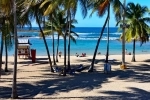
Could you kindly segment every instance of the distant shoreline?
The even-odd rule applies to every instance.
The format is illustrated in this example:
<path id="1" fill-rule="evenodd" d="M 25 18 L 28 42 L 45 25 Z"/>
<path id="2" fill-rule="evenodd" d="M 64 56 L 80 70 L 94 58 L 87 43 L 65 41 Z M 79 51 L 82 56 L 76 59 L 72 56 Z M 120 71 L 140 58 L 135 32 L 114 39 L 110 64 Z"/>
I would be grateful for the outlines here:
<path id="1" fill-rule="evenodd" d="M 89 27 L 87 28 L 83 27 L 85 28 L 80 27 L 79 29 L 78 27 L 72 30 L 77 33 L 79 36 L 80 37 L 75 37 L 76 41 L 76 43 L 75 44 L 72 40 L 71 42 L 70 55 L 72 55 L 74 56 L 77 52 L 80 56 L 82 53 L 86 53 L 88 55 L 93 55 L 94 53 L 98 38 L 99 38 L 101 28 Z M 36 54 L 39 56 L 43 56 L 47 55 L 44 42 L 40 36 L 40 32 L 38 27 L 34 27 L 30 28 L 28 27 L 24 27 L 26 28 L 18 28 L 18 38 L 24 38 L 29 39 L 30 43 L 32 43 L 33 44 L 29 47 L 32 49 L 36 49 Z M 118 30 L 115 28 L 110 28 L 110 36 L 109 55 L 123 54 L 122 53 L 122 45 L 121 41 L 115 40 L 118 39 L 120 37 L 121 33 L 116 31 Z M 140 42 L 138 40 L 136 43 L 136 54 L 149 54 L 150 52 L 149 48 L 150 43 L 148 42 L 140 46 Z M 100 52 L 101 52 L 102 55 L 106 55 L 107 47 L 106 49 L 107 41 L 107 30 L 105 30 L 102 38 L 101 39 L 97 53 Z M 51 55 L 52 53 L 52 36 L 46 36 L 46 39 L 50 53 Z M 60 38 L 59 51 L 61 51 L 63 56 L 64 52 L 64 41 L 63 37 Z M 125 49 L 126 47 L 128 54 L 130 51 L 132 55 L 133 49 L 133 44 L 131 41 L 130 43 L 126 43 Z M 9 50 L 9 55 L 13 55 L 14 53 L 14 47 Z M 57 34 L 54 34 L 54 40 L 56 44 L 57 42 Z M 15 44 L 11 45 L 14 46 L 14 45 Z M 56 50 L 56 47 L 55 48 Z M 145 52 L 146 51 L 148 52 Z"/>
<path id="2" fill-rule="evenodd" d="M 32 29 L 30 30 L 21 29 L 17 29 L 17 32 L 39 32 L 39 30 Z"/>

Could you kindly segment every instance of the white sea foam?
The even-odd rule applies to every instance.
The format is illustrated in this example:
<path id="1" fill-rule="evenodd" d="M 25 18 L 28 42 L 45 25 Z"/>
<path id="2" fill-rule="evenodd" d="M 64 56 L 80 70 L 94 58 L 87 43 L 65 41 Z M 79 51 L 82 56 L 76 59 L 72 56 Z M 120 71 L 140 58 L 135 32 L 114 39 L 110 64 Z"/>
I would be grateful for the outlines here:
<path id="1" fill-rule="evenodd" d="M 78 37 L 74 35 L 73 35 L 75 39 L 80 40 L 97 40 L 99 38 L 100 34 L 101 33 L 84 33 L 78 32 L 76 33 L 80 36 Z M 122 34 L 117 32 L 115 33 L 110 33 L 110 38 L 108 39 L 112 40 L 115 40 L 119 38 L 119 35 Z M 26 37 L 33 38 L 42 38 L 38 36 L 40 35 L 36 32 L 34 32 L 30 34 L 27 35 L 31 35 Z M 107 33 L 103 33 L 103 36 L 101 40 L 107 40 Z M 58 37 L 57 33 L 55 31 L 54 36 L 54 38 L 57 39 Z M 50 36 L 46 36 L 46 39 L 52 39 L 52 35 L 48 35 Z M 60 39 L 62 39 L 64 38 L 60 36 Z"/>
<path id="2" fill-rule="evenodd" d="M 84 35 L 97 34 L 98 35 L 102 33 L 77 33 L 79 35 Z M 123 34 L 119 32 L 114 32 L 116 33 L 109 33 L 113 35 L 113 34 L 118 35 Z M 109 34 L 107 32 L 105 33 L 102 34 Z"/>
<path id="3" fill-rule="evenodd" d="M 30 38 L 42 38 L 38 36 L 33 36 L 35 37 L 27 37 Z"/>
<path id="4" fill-rule="evenodd" d="M 98 40 L 98 38 L 75 38 L 78 40 Z M 117 40 L 119 38 L 115 37 L 109 37 L 109 40 Z M 106 40 L 108 39 L 104 37 L 100 40 Z"/>
<path id="5" fill-rule="evenodd" d="M 77 40 L 98 40 L 98 37 L 93 37 L 95 36 L 91 37 L 73 37 Z M 109 37 L 109 40 L 117 40 L 119 38 L 117 37 Z M 41 38 L 43 37 L 35 36 L 33 37 L 28 37 L 31 38 L 38 38 L 36 39 Z M 102 40 L 107 40 L 107 37 L 102 37 L 101 41 Z M 51 38 L 53 37 L 50 36 L 46 37 L 46 39 L 53 39 Z M 57 37 L 54 37 L 54 39 L 57 39 Z M 63 37 L 60 37 L 60 39 L 63 39 Z"/>
<path id="6" fill-rule="evenodd" d="M 123 33 L 110 33 L 112 34 L 121 35 Z"/>

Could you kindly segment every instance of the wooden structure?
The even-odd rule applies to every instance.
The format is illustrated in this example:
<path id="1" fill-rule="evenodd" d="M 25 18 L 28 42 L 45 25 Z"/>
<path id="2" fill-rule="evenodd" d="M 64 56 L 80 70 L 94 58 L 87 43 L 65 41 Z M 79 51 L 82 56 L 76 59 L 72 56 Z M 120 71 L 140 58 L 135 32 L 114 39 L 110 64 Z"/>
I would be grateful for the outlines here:
<path id="1" fill-rule="evenodd" d="M 30 58 L 30 45 L 31 45 L 29 41 L 29 39 L 25 39 L 21 38 L 22 39 L 18 39 L 18 53 L 19 59 L 21 55 L 23 58 Z"/>

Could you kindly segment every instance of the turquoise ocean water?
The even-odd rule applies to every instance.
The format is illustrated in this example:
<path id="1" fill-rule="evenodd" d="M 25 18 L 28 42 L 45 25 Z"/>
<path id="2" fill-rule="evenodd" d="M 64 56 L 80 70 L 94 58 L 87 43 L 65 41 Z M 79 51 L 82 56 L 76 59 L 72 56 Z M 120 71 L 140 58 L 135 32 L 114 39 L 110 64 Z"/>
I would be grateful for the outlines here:
<path id="1" fill-rule="evenodd" d="M 82 54 L 80 53 L 85 53 L 88 55 L 93 55 L 94 53 L 95 47 L 97 43 L 97 41 L 101 31 L 101 28 L 99 27 L 78 27 L 74 29 L 71 29 L 79 35 L 79 37 L 75 37 L 76 39 L 76 43 L 75 43 L 71 41 L 71 55 L 75 55 L 75 53 Z M 31 44 L 31 49 L 36 49 L 36 55 L 39 56 L 43 56 L 47 55 L 44 43 L 42 38 L 39 37 L 39 33 L 37 32 L 18 32 L 18 36 L 29 36 L 27 37 L 22 37 L 24 38 L 28 38 Z M 117 40 L 120 36 L 121 33 L 118 32 L 118 28 L 111 27 L 110 30 L 110 52 L 109 50 L 110 55 L 117 54 L 121 54 L 122 46 L 122 42 L 121 42 Z M 136 42 L 136 54 L 149 54 L 150 52 L 150 42 L 147 42 L 147 43 L 140 46 L 140 42 Z M 101 41 L 100 42 L 98 52 L 101 52 L 102 54 L 106 54 L 107 36 L 107 28 L 104 33 Z M 52 55 L 52 38 L 53 37 L 50 36 L 46 37 L 47 42 L 49 47 L 50 54 Z M 133 46 L 133 42 L 129 42 L 131 43 L 126 43 L 126 47 L 127 51 L 132 53 Z M 59 50 L 60 51 L 63 53 L 64 49 L 64 46 L 63 39 L 61 36 Z M 9 54 L 10 56 L 14 54 L 14 50 L 13 47 L 10 51 L 9 49 Z M 57 42 L 57 36 L 55 33 L 55 45 Z M 38 28 L 34 28 L 36 27 L 32 28 L 38 30 Z M 3 55 L 5 55 L 4 53 L 3 51 Z M 56 46 L 55 49 L 56 51 Z"/>

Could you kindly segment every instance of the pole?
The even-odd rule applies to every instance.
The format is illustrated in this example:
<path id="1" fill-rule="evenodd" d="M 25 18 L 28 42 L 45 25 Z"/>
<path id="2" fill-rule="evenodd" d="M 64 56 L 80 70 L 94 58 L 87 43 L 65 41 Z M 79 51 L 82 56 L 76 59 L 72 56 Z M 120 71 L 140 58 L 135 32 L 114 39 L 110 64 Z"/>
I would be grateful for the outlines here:
<path id="1" fill-rule="evenodd" d="M 125 61 L 125 9 L 123 11 L 123 23 L 122 27 L 123 31 L 122 42 L 122 62 L 121 69 L 125 69 L 126 68 Z M 123 3 L 124 7 L 125 8 L 126 0 L 124 0 L 124 5 Z"/>

